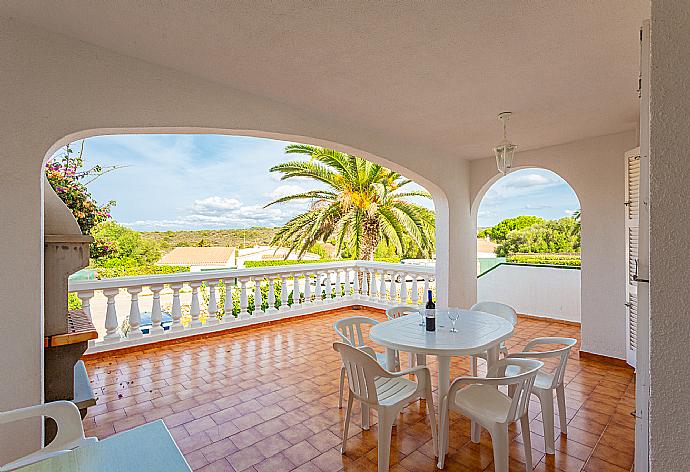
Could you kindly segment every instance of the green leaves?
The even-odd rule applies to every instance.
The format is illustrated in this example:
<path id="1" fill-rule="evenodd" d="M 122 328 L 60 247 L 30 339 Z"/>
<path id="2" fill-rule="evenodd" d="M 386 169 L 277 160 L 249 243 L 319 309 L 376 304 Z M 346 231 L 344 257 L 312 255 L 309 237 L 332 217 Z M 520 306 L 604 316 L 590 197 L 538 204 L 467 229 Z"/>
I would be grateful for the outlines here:
<path id="1" fill-rule="evenodd" d="M 300 144 L 291 144 L 286 147 L 285 154 L 300 154 L 308 157 L 309 161 L 291 161 L 274 166 L 269 171 L 282 173 L 281 180 L 298 177 L 312 179 L 327 185 L 327 189 L 317 190 L 286 196 L 271 202 L 267 206 L 303 199 L 310 199 L 314 201 L 310 210 L 295 217 L 278 230 L 271 244 L 283 245 L 302 254 L 317 241 L 333 240 L 339 253 L 353 254 L 356 258 L 373 259 L 374 252 L 382 240 L 394 247 L 399 256 L 403 256 L 407 250 L 413 250 L 415 254 L 433 255 L 435 244 L 435 219 L 434 212 L 404 199 L 410 197 L 432 198 L 430 194 L 424 191 L 402 192 L 398 190 L 412 181 L 386 168 L 358 157 L 330 149 Z"/>

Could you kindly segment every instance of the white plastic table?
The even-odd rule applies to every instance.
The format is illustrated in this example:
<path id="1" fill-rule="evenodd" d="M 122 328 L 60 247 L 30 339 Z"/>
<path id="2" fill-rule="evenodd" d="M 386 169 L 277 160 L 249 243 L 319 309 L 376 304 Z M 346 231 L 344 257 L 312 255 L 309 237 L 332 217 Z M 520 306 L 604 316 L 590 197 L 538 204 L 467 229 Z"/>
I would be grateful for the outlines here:
<path id="1" fill-rule="evenodd" d="M 450 384 L 450 360 L 452 356 L 467 356 L 487 352 L 487 363 L 490 367 L 498 359 L 500 343 L 512 336 L 514 328 L 511 322 L 504 319 L 487 313 L 453 308 L 436 310 L 436 331 L 427 332 L 424 326 L 419 326 L 420 318 L 416 313 L 389 320 L 373 326 L 370 331 L 370 339 L 386 348 L 387 366 L 395 366 L 395 351 L 403 351 L 426 355 L 435 355 L 438 359 L 438 392 L 439 404 L 448 392 Z M 460 311 L 456 325 L 457 333 L 450 332 L 451 324 L 447 314 L 451 311 Z M 473 424 L 472 433 L 473 439 L 478 440 L 479 428 Z M 446 431 L 449 425 L 445 425 Z"/>

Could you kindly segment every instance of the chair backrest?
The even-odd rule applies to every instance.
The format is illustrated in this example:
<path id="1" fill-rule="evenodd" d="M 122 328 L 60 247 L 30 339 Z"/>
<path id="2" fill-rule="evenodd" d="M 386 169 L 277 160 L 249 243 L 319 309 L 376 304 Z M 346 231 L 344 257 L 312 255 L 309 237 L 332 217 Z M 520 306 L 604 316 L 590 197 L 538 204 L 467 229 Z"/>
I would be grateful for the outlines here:
<path id="1" fill-rule="evenodd" d="M 512 323 L 514 327 L 517 323 L 517 312 L 510 306 L 499 302 L 484 301 L 475 304 L 469 309 L 473 311 L 479 311 L 491 314 L 505 319 Z"/>
<path id="2" fill-rule="evenodd" d="M 339 335 L 343 342 L 355 347 L 360 347 L 366 345 L 362 328 L 362 326 L 372 326 L 378 324 L 379 322 L 372 318 L 361 316 L 342 318 L 334 323 L 334 328 L 337 334 Z"/>
<path id="3" fill-rule="evenodd" d="M 360 350 L 348 344 L 336 342 L 332 346 L 341 356 L 342 362 L 347 374 L 349 389 L 352 395 L 359 400 L 368 404 L 374 405 L 378 405 L 378 400 L 375 383 L 375 378 L 388 377 L 392 377 L 389 373 L 379 365 L 377 361 L 367 354 Z"/>
<path id="4" fill-rule="evenodd" d="M 529 341 L 525 347 L 523 353 L 517 353 L 517 357 L 537 359 L 552 358 L 559 358 L 559 363 L 553 373 L 553 380 L 551 388 L 555 388 L 563 383 L 566 367 L 570 352 L 573 346 L 577 344 L 577 340 L 573 338 L 551 337 L 540 337 Z M 559 348 L 545 351 L 534 351 L 535 347 L 545 345 L 559 345 L 564 346 Z"/>
<path id="5" fill-rule="evenodd" d="M 421 308 L 407 306 L 401 305 L 403 306 L 397 306 L 386 309 L 386 315 L 389 320 L 413 313 L 416 314 L 421 314 Z"/>
<path id="6" fill-rule="evenodd" d="M 67 401 L 56 401 L 0 413 L 0 424 L 6 424 L 30 418 L 38 418 L 45 416 L 52 418 L 58 426 L 55 438 L 46 446 L 11 463 L 0 466 L 0 471 L 8 471 L 52 457 L 88 443 L 97 442 L 97 438 L 85 438 L 81 417 L 78 409 L 74 403 Z"/>
<path id="7" fill-rule="evenodd" d="M 496 379 L 495 385 L 509 385 L 509 394 L 512 398 L 511 405 L 506 420 L 507 424 L 513 422 L 526 415 L 534 383 L 539 369 L 544 366 L 543 362 L 532 359 L 520 359 L 508 358 L 497 361 L 488 371 L 486 380 Z M 506 377 L 506 368 L 511 367 L 511 375 Z"/>

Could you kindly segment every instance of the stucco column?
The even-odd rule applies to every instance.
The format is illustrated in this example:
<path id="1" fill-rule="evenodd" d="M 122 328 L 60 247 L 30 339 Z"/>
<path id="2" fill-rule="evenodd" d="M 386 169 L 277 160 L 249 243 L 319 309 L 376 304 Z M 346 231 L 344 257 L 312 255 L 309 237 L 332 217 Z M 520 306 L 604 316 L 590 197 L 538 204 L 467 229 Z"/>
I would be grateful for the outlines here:
<path id="1" fill-rule="evenodd" d="M 649 447 L 651 471 L 687 470 L 690 459 L 688 443 L 690 436 L 690 403 L 687 396 L 690 391 L 690 365 L 685 354 L 690 338 L 690 302 L 688 256 L 690 252 L 690 132 L 690 97 L 689 93 L 690 47 L 690 5 L 684 0 L 653 0 L 651 17 L 650 138 L 650 355 Z"/>
<path id="2" fill-rule="evenodd" d="M 441 184 L 447 199 L 443 201 L 434 200 L 437 220 L 437 260 L 436 265 L 438 307 L 449 306 L 467 308 L 476 302 L 476 221 L 472 218 L 469 179 L 469 166 L 467 161 L 459 159 L 454 162 L 450 162 Z"/>

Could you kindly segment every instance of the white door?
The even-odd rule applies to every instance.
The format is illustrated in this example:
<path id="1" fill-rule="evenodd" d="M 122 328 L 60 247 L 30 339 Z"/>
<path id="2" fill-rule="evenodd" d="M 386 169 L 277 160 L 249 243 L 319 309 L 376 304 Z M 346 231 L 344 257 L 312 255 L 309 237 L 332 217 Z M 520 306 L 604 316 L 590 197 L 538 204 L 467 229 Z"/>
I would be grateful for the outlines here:
<path id="1" fill-rule="evenodd" d="M 636 411 L 635 472 L 645 472 L 649 471 L 649 389 L 650 385 L 649 364 L 649 290 L 650 284 L 649 273 L 649 120 L 650 90 L 649 86 L 650 68 L 650 23 L 648 19 L 642 26 L 640 36 L 641 45 L 640 76 L 640 143 L 639 214 L 638 253 L 636 297 L 637 306 L 636 319 Z"/>

